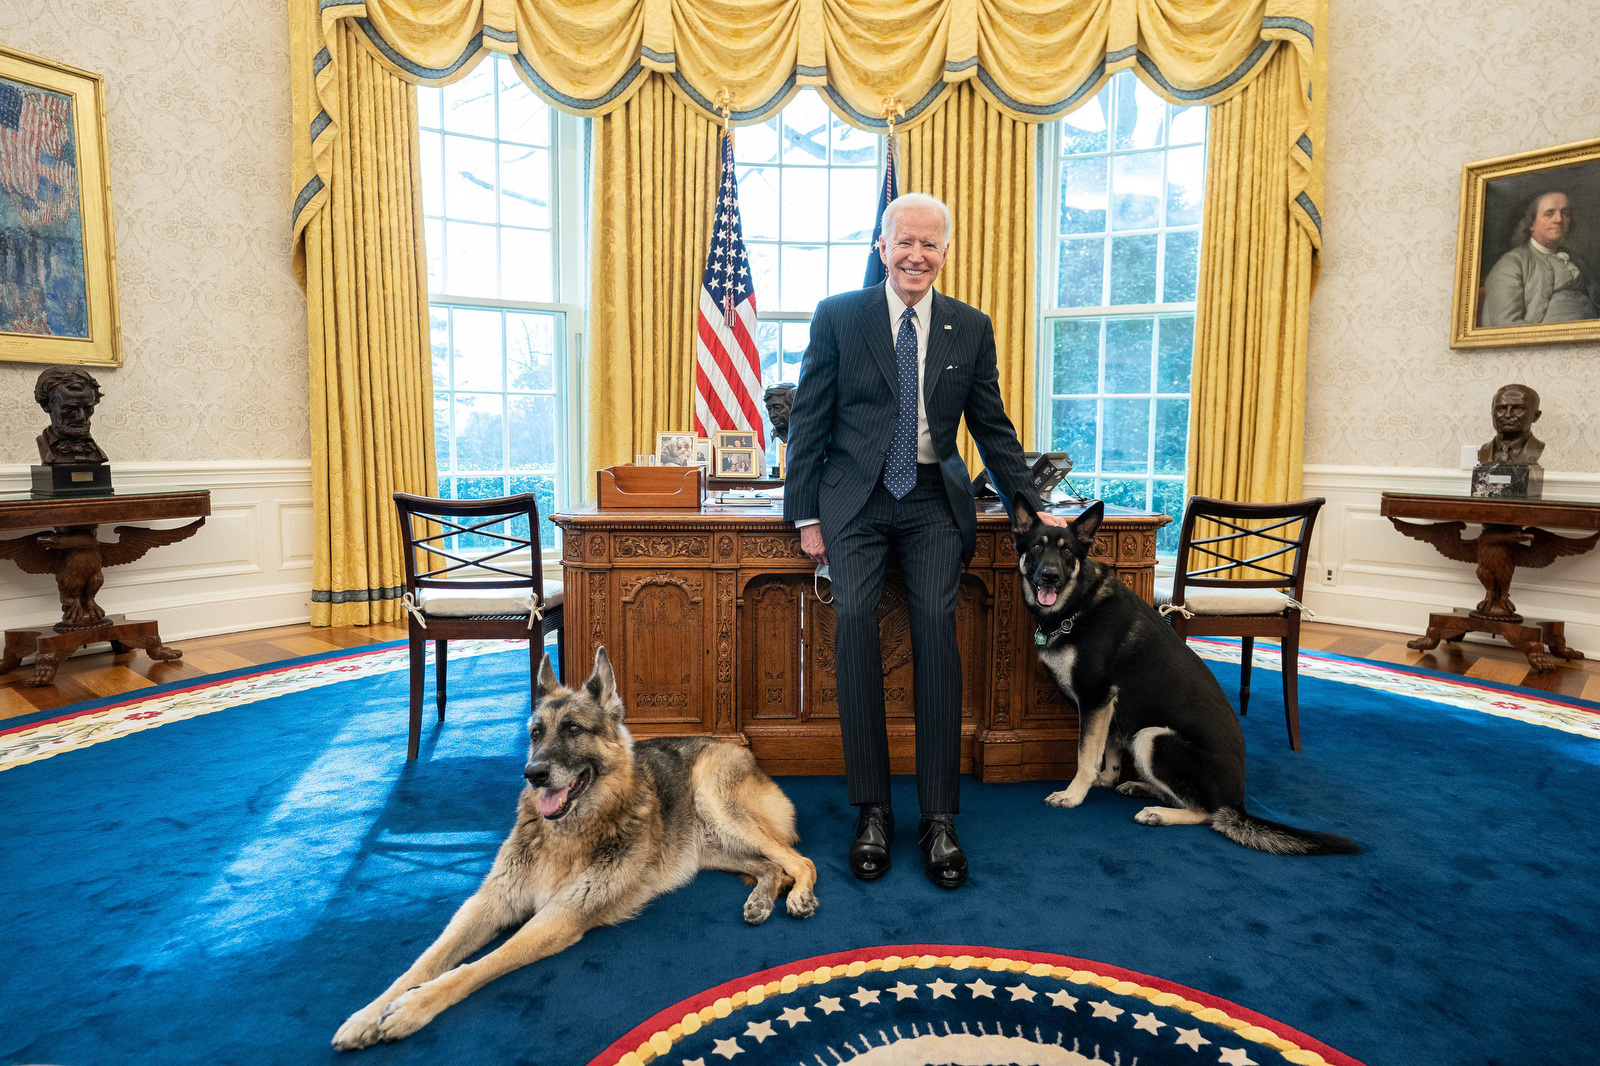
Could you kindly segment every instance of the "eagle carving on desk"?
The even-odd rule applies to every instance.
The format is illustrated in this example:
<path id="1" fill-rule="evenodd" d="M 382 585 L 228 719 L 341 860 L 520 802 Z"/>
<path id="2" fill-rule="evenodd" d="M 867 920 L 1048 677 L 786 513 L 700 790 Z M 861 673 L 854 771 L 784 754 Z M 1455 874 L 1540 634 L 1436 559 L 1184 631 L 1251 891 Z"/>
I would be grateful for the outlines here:
<path id="1" fill-rule="evenodd" d="M 1485 526 L 1479 537 L 1469 540 L 1462 536 L 1466 524 L 1460 521 L 1433 523 L 1410 523 L 1391 518 L 1391 523 L 1403 534 L 1431 545 L 1448 559 L 1477 564 L 1476 574 L 1487 594 L 1472 614 L 1479 617 L 1509 621 L 1521 621 L 1508 594 L 1514 568 L 1544 568 L 1559 557 L 1583 554 L 1595 546 L 1600 532 L 1581 538 L 1567 538 L 1536 527 Z"/>
<path id="2" fill-rule="evenodd" d="M 106 614 L 94 600 L 103 583 L 103 567 L 134 562 L 155 547 L 171 544 L 192 535 L 205 521 L 202 517 L 197 522 L 171 529 L 159 529 L 131 526 L 116 526 L 113 531 L 120 538 L 114 542 L 99 542 L 93 526 L 43 532 L 8 540 L 0 540 L 0 558 L 10 558 L 26 573 L 55 575 L 63 611 L 63 619 L 54 626 L 59 631 L 92 628 L 106 621 Z"/>

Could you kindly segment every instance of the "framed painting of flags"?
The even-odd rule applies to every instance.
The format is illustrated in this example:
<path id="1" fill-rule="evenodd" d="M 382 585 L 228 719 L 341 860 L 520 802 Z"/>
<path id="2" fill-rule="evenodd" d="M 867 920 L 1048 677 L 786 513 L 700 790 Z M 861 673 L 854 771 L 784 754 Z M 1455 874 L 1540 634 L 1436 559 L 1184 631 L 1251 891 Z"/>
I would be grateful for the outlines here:
<path id="1" fill-rule="evenodd" d="M 0 360 L 104 366 L 121 366 L 103 78 L 92 73 L 0 47 Z"/>

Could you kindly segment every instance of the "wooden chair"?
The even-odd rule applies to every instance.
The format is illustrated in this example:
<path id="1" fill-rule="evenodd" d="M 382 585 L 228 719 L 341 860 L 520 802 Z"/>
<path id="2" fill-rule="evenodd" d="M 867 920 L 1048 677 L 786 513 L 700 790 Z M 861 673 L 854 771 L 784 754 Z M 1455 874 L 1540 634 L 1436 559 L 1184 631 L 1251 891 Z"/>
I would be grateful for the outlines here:
<path id="1" fill-rule="evenodd" d="M 1239 702 L 1241 716 L 1247 713 L 1254 640 L 1257 636 L 1278 637 L 1281 643 L 1283 696 L 1291 749 L 1301 751 L 1297 698 L 1297 671 L 1302 601 L 1308 548 L 1316 516 L 1325 499 L 1314 498 L 1285 503 L 1248 504 L 1196 496 L 1190 499 L 1183 519 L 1173 579 L 1157 581 L 1154 600 L 1179 636 L 1241 636 L 1242 642 Z"/>
<path id="2" fill-rule="evenodd" d="M 543 578 L 537 499 L 531 494 L 479 500 L 447 500 L 395 492 L 404 546 L 410 658 L 410 724 L 408 760 L 418 757 L 426 641 L 434 641 L 436 658 L 436 697 L 438 720 L 444 721 L 447 696 L 447 643 L 455 639 L 528 640 L 532 681 L 541 660 L 545 635 L 555 631 L 559 641 L 563 626 L 563 588 Z"/>

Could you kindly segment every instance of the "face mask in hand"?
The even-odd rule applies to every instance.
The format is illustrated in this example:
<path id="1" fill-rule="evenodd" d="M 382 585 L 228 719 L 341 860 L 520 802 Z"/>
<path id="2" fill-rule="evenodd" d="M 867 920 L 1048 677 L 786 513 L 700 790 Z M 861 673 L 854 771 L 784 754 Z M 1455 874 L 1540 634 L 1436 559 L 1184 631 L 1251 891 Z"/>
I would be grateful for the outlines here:
<path id="1" fill-rule="evenodd" d="M 831 592 L 831 577 L 829 564 L 824 562 L 817 565 L 814 575 L 814 591 L 820 603 L 830 604 L 834 601 Z M 830 595 L 825 599 L 820 591 L 819 581 L 826 580 L 830 582 Z"/>

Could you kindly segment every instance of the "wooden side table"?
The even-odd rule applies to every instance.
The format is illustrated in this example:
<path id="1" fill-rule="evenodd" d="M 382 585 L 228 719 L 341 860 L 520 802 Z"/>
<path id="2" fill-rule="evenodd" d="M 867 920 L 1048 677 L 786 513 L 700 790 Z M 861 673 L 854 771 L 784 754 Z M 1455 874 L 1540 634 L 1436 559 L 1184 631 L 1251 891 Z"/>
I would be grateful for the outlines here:
<path id="1" fill-rule="evenodd" d="M 0 531 L 52 526 L 48 531 L 0 541 L 0 557 L 12 559 L 24 572 L 55 575 L 64 615 L 53 627 L 6 630 L 0 673 L 13 671 L 25 656 L 35 654 L 34 673 L 25 683 L 36 687 L 52 683 L 61 660 L 86 644 L 109 640 L 115 653 L 138 647 L 157 661 L 176 660 L 182 653 L 161 643 L 156 622 L 106 614 L 94 600 L 103 583 L 103 567 L 133 562 L 154 547 L 174 543 L 194 535 L 211 512 L 208 490 L 181 492 L 126 492 L 89 496 L 42 498 L 26 493 L 0 493 Z M 171 530 L 124 525 L 114 527 L 118 541 L 100 542 L 96 529 L 102 523 L 197 517 L 195 522 Z"/>
<path id="2" fill-rule="evenodd" d="M 1563 660 L 1583 659 L 1583 654 L 1566 646 L 1562 621 L 1523 619 L 1508 596 L 1515 567 L 1543 568 L 1559 557 L 1583 554 L 1600 542 L 1600 504 L 1583 502 L 1383 493 L 1379 510 L 1401 533 L 1430 544 L 1448 558 L 1476 564 L 1476 575 L 1487 592 L 1475 609 L 1430 613 L 1426 634 L 1406 644 L 1416 650 L 1430 650 L 1443 641 L 1452 641 L 1471 631 L 1498 634 L 1524 653 L 1534 670 L 1551 671 Z M 1586 537 L 1568 538 L 1548 531 L 1542 526 L 1597 531 Z M 1482 533 L 1470 541 L 1461 535 L 1467 523 L 1482 524 Z M 1425 525 L 1403 519 L 1430 520 Z"/>

